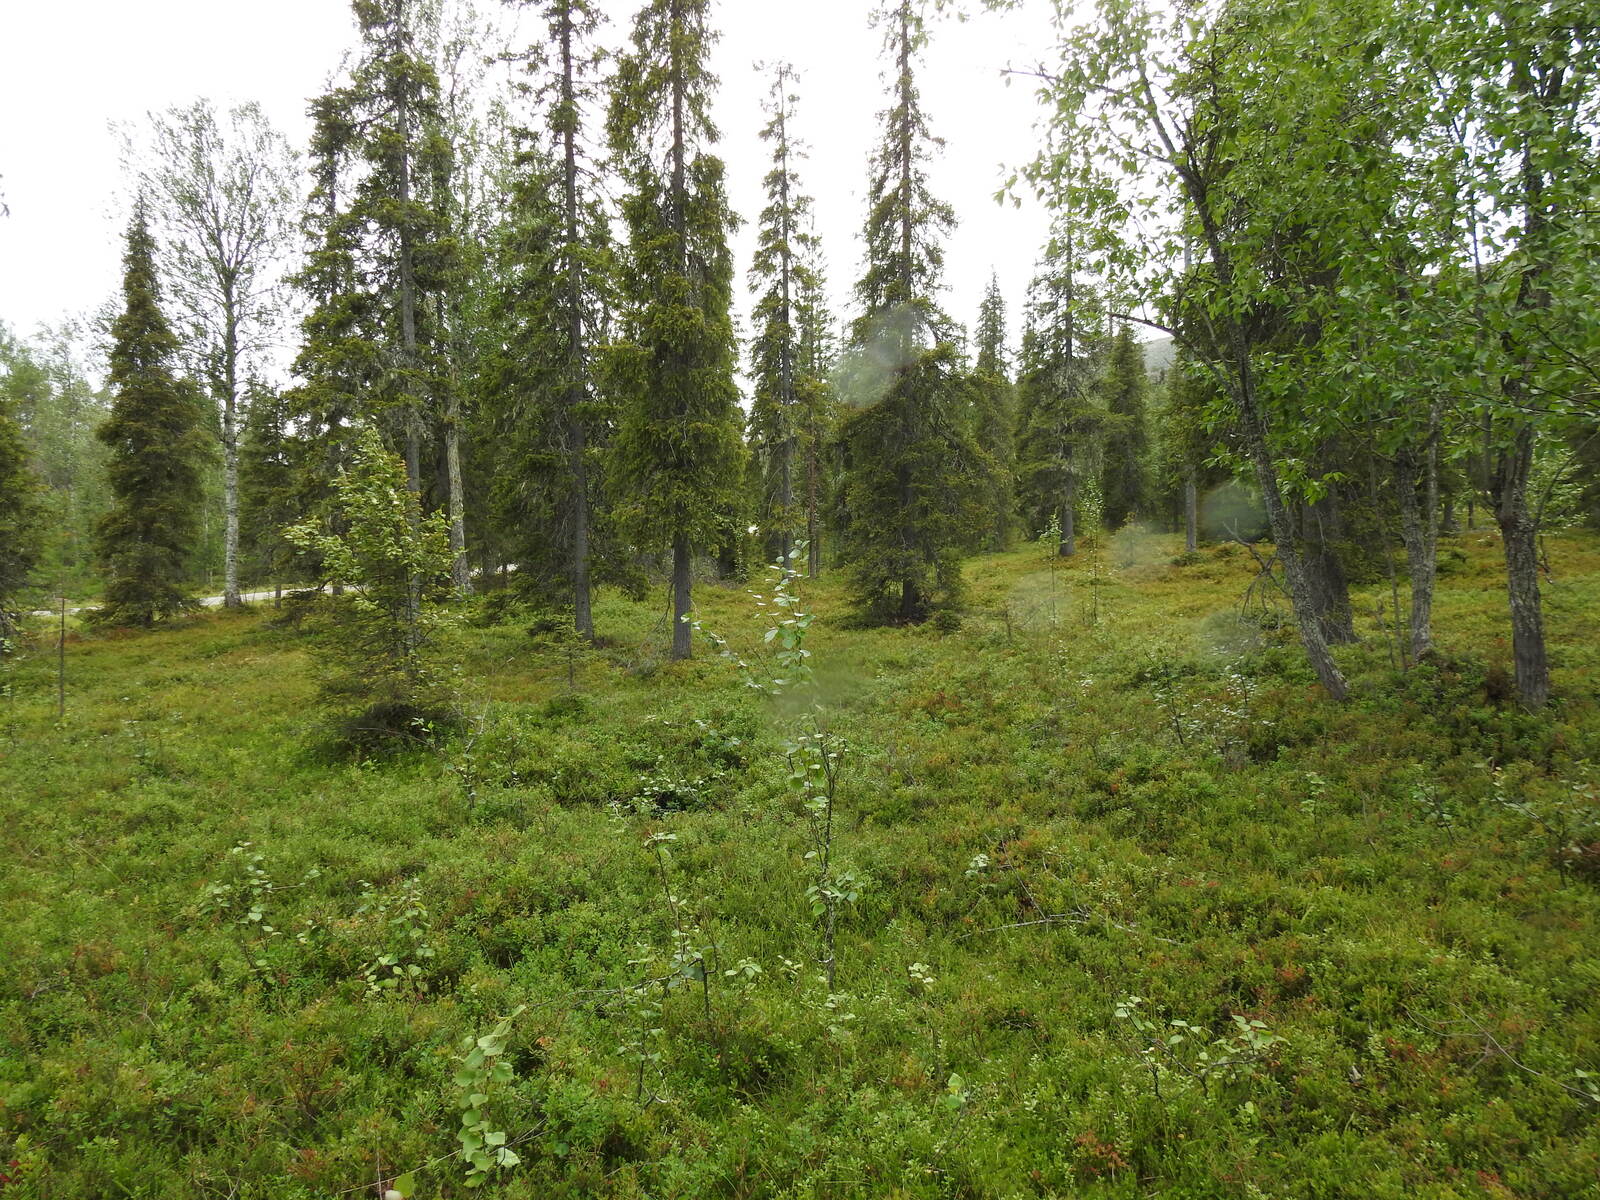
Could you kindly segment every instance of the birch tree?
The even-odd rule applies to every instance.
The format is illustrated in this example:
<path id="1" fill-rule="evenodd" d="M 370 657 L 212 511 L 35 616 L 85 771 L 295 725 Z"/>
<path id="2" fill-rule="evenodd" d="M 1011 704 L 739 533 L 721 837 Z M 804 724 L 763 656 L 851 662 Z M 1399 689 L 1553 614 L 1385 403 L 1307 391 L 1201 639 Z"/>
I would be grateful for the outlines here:
<path id="1" fill-rule="evenodd" d="M 277 282 L 290 239 L 295 155 L 255 102 L 245 103 L 220 114 L 209 100 L 152 114 L 152 156 L 140 173 L 154 225 L 166 245 L 163 269 L 166 292 L 177 308 L 183 355 L 192 373 L 206 385 L 220 414 L 224 518 L 224 605 L 239 606 L 239 445 L 243 422 L 243 384 L 251 368 L 271 346 L 281 311 Z"/>

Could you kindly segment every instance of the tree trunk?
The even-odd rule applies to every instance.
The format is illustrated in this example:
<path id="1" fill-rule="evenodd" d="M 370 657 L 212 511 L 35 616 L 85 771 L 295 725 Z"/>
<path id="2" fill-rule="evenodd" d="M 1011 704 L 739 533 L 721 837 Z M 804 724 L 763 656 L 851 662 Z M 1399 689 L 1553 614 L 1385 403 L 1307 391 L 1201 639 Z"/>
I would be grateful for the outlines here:
<path id="1" fill-rule="evenodd" d="M 1195 553 L 1198 548 L 1198 492 L 1195 468 L 1189 467 L 1185 471 L 1184 494 L 1185 547 L 1187 553 Z"/>
<path id="2" fill-rule="evenodd" d="M 1398 495 L 1402 537 L 1407 553 L 1411 592 L 1409 641 L 1412 662 L 1419 662 L 1433 650 L 1431 616 L 1436 580 L 1437 550 L 1437 451 L 1432 449 L 1424 458 L 1419 479 L 1418 454 L 1410 447 L 1402 447 L 1395 459 L 1395 482 Z"/>
<path id="3" fill-rule="evenodd" d="M 783 414 L 780 473 L 780 490 L 779 501 L 782 513 L 781 551 L 784 568 L 789 569 L 792 550 L 792 512 L 794 497 L 792 477 L 795 442 L 793 431 L 795 396 L 794 392 L 793 331 L 791 304 L 791 258 L 786 129 L 780 115 L 780 136 L 783 140 L 782 177 L 780 184 L 782 212 L 781 255 L 781 323 L 783 327 L 783 342 L 780 352 L 780 410 Z"/>
<path id="4" fill-rule="evenodd" d="M 1516 682 L 1520 703 L 1530 711 L 1540 709 L 1549 701 L 1550 685 L 1538 575 L 1537 523 L 1528 503 L 1528 487 L 1533 458 L 1535 432 L 1531 423 L 1522 423 L 1512 445 L 1501 453 L 1495 474 L 1496 496 L 1496 519 L 1502 533 L 1510 605 Z"/>
<path id="5" fill-rule="evenodd" d="M 1329 645 L 1355 644 L 1358 640 L 1354 627 L 1348 580 L 1337 548 L 1343 525 L 1337 490 L 1331 487 L 1319 501 L 1299 505 L 1297 536 L 1302 549 L 1304 569 L 1324 638 Z"/>
<path id="6" fill-rule="evenodd" d="M 1073 557 L 1076 552 L 1075 509 L 1075 497 L 1077 482 L 1075 477 L 1069 477 L 1063 492 L 1059 513 L 1059 532 L 1058 557 L 1065 558 Z"/>
<path id="7" fill-rule="evenodd" d="M 565 226 L 568 339 L 567 358 L 568 380 L 567 405 L 568 465 L 572 490 L 574 538 L 572 554 L 573 621 L 575 631 L 590 643 L 595 639 L 592 611 L 590 553 L 591 525 L 587 471 L 587 429 L 579 409 L 585 397 L 583 378 L 586 361 L 583 303 L 582 257 L 579 253 L 581 227 L 578 197 L 578 163 L 577 142 L 578 100 L 576 96 L 573 11 L 570 5 L 562 8 L 560 38 L 562 61 L 561 96 L 565 114 L 561 133 L 563 149 L 563 197 Z"/>
<path id="8" fill-rule="evenodd" d="M 1290 514 L 1280 490 L 1276 468 L 1267 439 L 1265 427 L 1255 398 L 1252 368 L 1243 331 L 1236 325 L 1232 332 L 1235 397 L 1243 441 L 1254 466 L 1277 552 L 1284 574 L 1302 643 L 1319 681 L 1334 700 L 1343 701 L 1348 697 L 1348 686 L 1331 653 L 1318 614 L 1319 608 L 1304 566 Z"/>
<path id="9" fill-rule="evenodd" d="M 692 652 L 692 631 L 688 619 L 692 609 L 692 557 L 688 538 L 682 534 L 674 536 L 672 569 L 673 623 L 671 659 L 675 662 L 690 659 Z"/>
<path id="10" fill-rule="evenodd" d="M 466 553 L 464 488 L 461 463 L 460 442 L 461 409 L 459 393 L 452 380 L 445 419 L 446 461 L 450 526 L 449 537 L 452 554 L 452 578 L 457 594 L 465 596 L 471 593 L 471 575 Z"/>
<path id="11" fill-rule="evenodd" d="M 399 229 L 399 273 L 402 364 L 407 376 L 407 398 L 401 414 L 404 422 L 404 453 L 408 490 L 417 501 L 411 517 L 413 529 L 417 528 L 421 501 L 421 414 L 418 399 L 409 392 L 415 381 L 409 376 L 417 366 L 416 289 L 409 207 L 411 200 L 411 152 L 409 114 L 402 100 L 398 117 L 399 134 L 402 144 L 399 158 L 398 187 L 402 218 Z M 409 580 L 406 619 L 406 651 L 408 660 L 417 648 L 421 614 L 422 578 L 414 572 Z"/>
<path id="12" fill-rule="evenodd" d="M 238 321 L 231 289 L 227 289 L 224 296 L 225 321 L 223 421 L 222 432 L 224 456 L 223 469 L 224 515 L 224 608 L 231 609 L 241 608 L 238 574 L 239 546 L 239 446 L 237 400 L 238 388 Z"/>
<path id="13" fill-rule="evenodd" d="M 902 580 L 898 619 L 901 624 L 916 624 L 925 618 L 924 605 L 920 590 L 912 580 Z"/>
<path id="14" fill-rule="evenodd" d="M 807 471 L 807 542 L 808 576 L 814 580 L 820 576 L 820 547 L 818 515 L 818 469 L 815 431 L 808 438 Z"/>
<path id="15" fill-rule="evenodd" d="M 590 563 L 590 512 L 588 497 L 585 430 L 581 421 L 573 420 L 571 428 L 571 468 L 575 493 L 574 504 L 573 587 L 574 627 L 579 635 L 592 643 L 595 637 L 592 610 Z"/>
<path id="16" fill-rule="evenodd" d="M 1348 685 L 1331 654 L 1320 623 L 1295 536 L 1292 520 L 1283 498 L 1263 416 L 1255 392 L 1250 336 L 1242 318 L 1236 317 L 1227 322 L 1223 343 L 1212 345 L 1213 354 L 1231 369 L 1231 377 L 1225 380 L 1239 419 L 1241 439 L 1255 470 L 1303 645 L 1322 686 L 1335 701 L 1344 701 L 1348 695 Z M 1193 209 L 1202 225 L 1213 268 L 1224 288 L 1231 288 L 1236 273 L 1210 202 L 1208 181 L 1197 174 L 1191 161 L 1173 160 Z"/>

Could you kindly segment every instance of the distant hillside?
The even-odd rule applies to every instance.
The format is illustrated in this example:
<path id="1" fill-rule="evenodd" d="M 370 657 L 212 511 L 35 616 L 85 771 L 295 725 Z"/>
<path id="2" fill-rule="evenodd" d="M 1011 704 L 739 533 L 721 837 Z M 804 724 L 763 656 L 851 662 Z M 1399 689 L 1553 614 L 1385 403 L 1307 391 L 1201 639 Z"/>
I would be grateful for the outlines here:
<path id="1" fill-rule="evenodd" d="M 1170 369 L 1175 357 L 1175 345 L 1171 336 L 1163 335 L 1143 343 L 1146 370 L 1152 376 L 1159 379 Z"/>

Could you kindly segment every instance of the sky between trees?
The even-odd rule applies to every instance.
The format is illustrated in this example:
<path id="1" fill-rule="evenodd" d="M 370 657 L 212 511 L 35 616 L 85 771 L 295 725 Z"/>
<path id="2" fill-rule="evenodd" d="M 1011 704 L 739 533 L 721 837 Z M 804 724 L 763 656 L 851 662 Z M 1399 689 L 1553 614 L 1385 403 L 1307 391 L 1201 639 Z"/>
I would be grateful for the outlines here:
<path id="1" fill-rule="evenodd" d="M 306 107 L 357 40 L 345 0 L 89 0 L 75 5 L 17 4 L 3 18 L 14 50 L 0 79 L 0 177 L 11 215 L 0 219 L 0 319 L 22 334 L 68 315 L 92 312 L 115 293 L 127 199 L 112 122 L 144 123 L 145 113 L 208 95 L 219 107 L 254 98 L 298 149 L 310 133 Z M 867 0 L 720 0 L 713 17 L 722 34 L 711 64 L 722 80 L 715 107 L 734 211 L 745 220 L 734 241 L 740 282 L 751 258 L 768 152 L 759 139 L 767 80 L 754 63 L 786 58 L 801 71 L 798 131 L 811 148 L 801 173 L 815 203 L 836 314 L 854 312 L 848 291 L 859 275 L 867 159 L 884 105 L 879 32 L 869 29 Z M 1036 257 L 1048 234 L 1048 216 L 1029 200 L 1019 209 L 992 200 L 1008 168 L 1033 157 L 1039 108 L 1027 79 L 1004 80 L 1003 68 L 1037 61 L 1051 40 L 1048 4 L 1008 14 L 938 21 L 920 81 L 935 131 L 947 144 L 932 172 L 935 194 L 953 206 L 960 222 L 948 245 L 945 304 L 952 316 L 970 326 L 992 269 L 1013 311 L 1019 314 Z M 610 21 L 602 40 L 615 47 L 626 38 L 635 0 L 603 0 Z M 527 13 L 518 45 L 542 36 L 537 13 Z M 735 291 L 742 333 L 748 334 L 749 299 L 742 286 Z M 509 16 L 495 0 L 475 0 L 483 15 L 502 22 Z"/>

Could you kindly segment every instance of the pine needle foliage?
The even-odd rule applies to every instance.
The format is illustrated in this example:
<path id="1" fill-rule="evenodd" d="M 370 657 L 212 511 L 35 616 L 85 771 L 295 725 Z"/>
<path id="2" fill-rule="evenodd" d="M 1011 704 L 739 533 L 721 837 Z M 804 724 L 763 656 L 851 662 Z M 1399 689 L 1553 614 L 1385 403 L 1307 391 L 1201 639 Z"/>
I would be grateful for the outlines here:
<path id="1" fill-rule="evenodd" d="M 985 498 L 987 519 L 979 530 L 978 547 L 995 552 L 1009 547 L 1015 530 L 1015 452 L 1016 398 L 1008 361 L 1005 299 L 996 276 L 992 275 L 980 307 L 975 333 L 976 352 L 973 383 L 975 437 L 991 463 Z"/>
<path id="2" fill-rule="evenodd" d="M 750 349 L 754 389 L 748 429 L 758 471 L 756 519 L 763 533 L 767 559 L 789 563 L 792 543 L 803 518 L 803 506 L 797 504 L 796 480 L 802 466 L 797 460 L 802 423 L 801 394 L 811 390 L 816 377 L 803 377 L 801 299 L 818 284 L 812 265 L 818 240 L 811 226 L 813 202 L 803 190 L 796 167 L 806 150 L 793 131 L 796 73 L 791 65 L 781 62 L 771 69 L 772 81 L 765 109 L 769 119 L 761 134 L 772 153 L 772 167 L 765 179 L 766 205 L 761 214 L 758 241 L 750 276 L 757 293 L 753 316 L 756 332 Z"/>
<path id="3" fill-rule="evenodd" d="M 1031 289 L 1027 325 L 1023 339 L 1018 386 L 1017 484 L 1021 510 L 1030 535 L 1037 536 L 1052 527 L 1059 529 L 1058 555 L 1070 558 L 1076 551 L 1076 530 L 1083 483 L 1094 478 L 1098 441 L 1104 423 L 1102 410 L 1093 402 L 1093 389 L 1104 354 L 1097 296 L 1077 278 L 1070 236 L 1052 243 Z"/>
<path id="4" fill-rule="evenodd" d="M 34 470 L 13 401 L 4 387 L 0 387 L 0 655 L 6 654 L 14 644 L 19 616 L 17 601 L 40 557 L 43 539 L 43 508 L 40 501 L 41 482 Z"/>
<path id="5" fill-rule="evenodd" d="M 1128 324 L 1124 322 L 1112 340 L 1103 388 L 1107 413 L 1101 479 L 1103 517 L 1106 528 L 1115 531 L 1145 511 L 1149 492 L 1147 458 L 1149 443 L 1146 412 L 1149 388 L 1142 349 Z"/>
<path id="6" fill-rule="evenodd" d="M 692 558 L 694 551 L 725 542 L 738 504 L 743 457 L 742 418 L 734 376 L 736 343 L 730 311 L 733 267 L 728 241 L 734 222 L 725 194 L 723 163 L 709 152 L 717 137 L 709 112 L 715 80 L 706 64 L 715 36 L 708 23 L 709 0 L 650 0 L 635 18 L 631 48 L 619 61 L 608 122 L 612 150 L 627 188 L 621 210 L 629 239 L 619 278 L 622 313 L 610 371 L 621 404 L 614 462 L 627 498 L 621 514 L 641 545 L 670 547 L 672 558 L 672 658 L 685 659 L 691 654 Z"/>
<path id="7" fill-rule="evenodd" d="M 844 471 L 837 505 L 841 557 L 849 568 L 857 609 L 869 620 L 916 623 L 942 612 L 953 619 L 962 598 L 960 555 L 982 518 L 982 489 L 989 474 L 988 461 L 972 433 L 972 386 L 949 339 L 950 323 L 935 302 L 943 263 L 942 239 L 953 224 L 953 210 L 932 196 L 926 166 L 940 142 L 931 135 L 915 80 L 916 64 L 928 41 L 922 5 L 914 0 L 897 0 L 876 11 L 890 60 L 891 106 L 883 115 L 884 136 L 872 160 L 865 236 L 867 267 L 855 290 L 863 311 L 853 326 L 844 386 L 852 408 L 839 431 Z"/>
<path id="8" fill-rule="evenodd" d="M 520 131 L 508 178 L 506 210 L 493 244 L 487 318 L 496 334 L 482 364 L 484 393 L 503 452 L 494 500 L 510 553 L 519 566 L 518 586 L 543 600 L 571 606 L 574 631 L 593 639 L 592 592 L 595 583 L 621 578 L 621 549 L 611 514 L 605 456 L 616 422 L 615 398 L 600 384 L 597 369 L 614 299 L 615 249 L 587 131 L 589 111 L 600 98 L 599 73 L 605 59 L 594 43 L 601 18 L 590 0 L 552 0 L 541 9 L 547 22 L 547 41 L 528 52 L 530 80 L 522 87 L 544 104 L 545 129 Z"/>
<path id="9" fill-rule="evenodd" d="M 147 626 L 190 610 L 194 604 L 186 587 L 188 565 L 197 541 L 207 447 L 200 396 L 194 386 L 173 373 L 178 342 L 161 308 L 154 241 L 142 203 L 136 210 L 126 235 L 122 311 L 112 324 L 108 382 L 114 397 L 111 413 L 96 435 L 110 450 L 107 469 L 114 501 L 96 529 L 97 556 L 105 579 L 105 601 L 100 617 L 109 624 Z"/>

